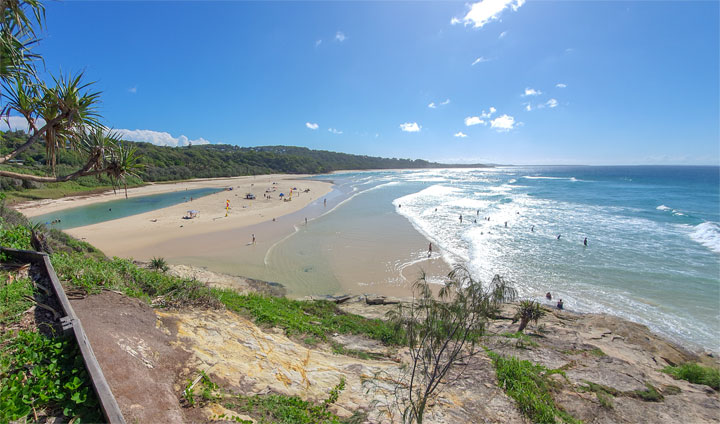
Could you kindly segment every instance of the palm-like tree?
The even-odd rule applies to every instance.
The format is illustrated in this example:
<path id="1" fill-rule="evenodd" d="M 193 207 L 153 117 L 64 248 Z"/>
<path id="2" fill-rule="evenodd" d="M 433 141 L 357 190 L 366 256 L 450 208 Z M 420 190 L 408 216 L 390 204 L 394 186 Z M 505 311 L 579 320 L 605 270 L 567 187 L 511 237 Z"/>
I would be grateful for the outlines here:
<path id="1" fill-rule="evenodd" d="M 537 324 L 537 322 L 545 313 L 537 302 L 528 300 L 524 300 L 518 305 L 517 310 L 513 318 L 513 322 L 520 320 L 520 325 L 517 332 L 523 332 L 523 331 L 531 320 Z"/>

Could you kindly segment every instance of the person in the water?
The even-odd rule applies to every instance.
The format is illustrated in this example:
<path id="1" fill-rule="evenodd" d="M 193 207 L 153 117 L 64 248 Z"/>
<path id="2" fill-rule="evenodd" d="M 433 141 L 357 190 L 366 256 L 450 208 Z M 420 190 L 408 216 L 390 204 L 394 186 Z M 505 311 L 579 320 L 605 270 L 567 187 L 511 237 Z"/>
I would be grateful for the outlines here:
<path id="1" fill-rule="evenodd" d="M 583 242 L 586 247 L 588 246 L 588 241 L 587 237 L 585 237 L 584 242 Z"/>

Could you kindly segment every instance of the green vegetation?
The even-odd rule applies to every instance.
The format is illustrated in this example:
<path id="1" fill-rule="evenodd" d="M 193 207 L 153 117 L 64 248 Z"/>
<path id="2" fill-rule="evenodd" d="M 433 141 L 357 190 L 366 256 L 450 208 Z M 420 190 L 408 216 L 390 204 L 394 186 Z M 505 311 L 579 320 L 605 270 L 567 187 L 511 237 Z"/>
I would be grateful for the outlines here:
<path id="1" fill-rule="evenodd" d="M 563 371 L 557 370 L 550 370 L 540 365 L 532 364 L 531 362 L 513 357 L 505 358 L 490 351 L 489 353 L 495 367 L 499 385 L 505 390 L 507 394 L 515 400 L 520 411 L 535 423 L 556 423 L 558 419 L 566 423 L 579 423 L 580 421 L 575 419 L 556 405 L 553 398 L 552 393 L 555 383 L 547 377 L 553 374 L 559 374 L 564 375 Z"/>
<path id="2" fill-rule="evenodd" d="M 442 389 L 459 378 L 468 364 L 468 360 L 482 351 L 477 343 L 484 334 L 488 320 L 497 313 L 502 303 L 513 299 L 517 293 L 506 281 L 497 275 L 487 287 L 482 281 L 474 279 L 466 268 L 458 265 L 448 276 L 435 296 L 424 274 L 413 284 L 413 302 L 409 304 L 399 303 L 396 309 L 388 312 L 387 316 L 399 333 L 405 334 L 411 360 L 403 375 L 398 379 L 394 397 L 405 422 L 422 424 L 427 406 L 431 403 Z"/>
<path id="3" fill-rule="evenodd" d="M 8 325 L 19 321 L 23 312 L 27 310 L 33 303 L 31 299 L 34 292 L 34 288 L 30 279 L 26 277 L 21 278 L 17 278 L 11 274 L 0 272 L 0 325 Z"/>
<path id="4" fill-rule="evenodd" d="M 283 328 L 288 335 L 312 335 L 322 340 L 327 340 L 327 335 L 335 332 L 345 334 L 361 334 L 387 344 L 400 344 L 402 340 L 402 333 L 397 332 L 390 324 L 378 319 L 369 319 L 353 314 L 348 314 L 338 308 L 336 304 L 327 300 L 302 301 L 256 294 L 241 295 L 231 290 L 212 289 L 213 294 L 229 309 L 238 312 L 248 314 L 254 318 L 257 323 Z"/>
<path id="5" fill-rule="evenodd" d="M 159 271 L 166 272 L 169 268 L 165 259 L 160 257 L 160 258 L 153 257 L 151 260 L 150 264 L 150 268 Z"/>
<path id="6" fill-rule="evenodd" d="M 667 366 L 662 371 L 671 375 L 676 379 L 680 379 L 688 381 L 692 383 L 706 385 L 716 390 L 720 390 L 720 370 L 694 363 L 686 363 L 678 366 Z"/>
<path id="7" fill-rule="evenodd" d="M 519 320 L 520 320 L 520 325 L 518 329 L 518 333 L 521 333 L 532 320 L 536 325 L 538 321 L 545 313 L 538 302 L 523 299 L 517 307 L 516 313 L 513 318 L 513 324 Z"/>
<path id="8" fill-rule="evenodd" d="M 637 390 L 628 392 L 624 392 L 624 394 L 629 396 L 638 398 L 644 401 L 651 402 L 661 402 L 664 398 L 663 396 L 651 383 L 645 382 L 646 389 L 642 390 Z"/>
<path id="9" fill-rule="evenodd" d="M 224 404 L 227 408 L 250 415 L 261 423 L 294 424 L 340 424 L 345 422 L 329 411 L 329 407 L 336 402 L 340 393 L 345 389 L 345 381 L 343 378 L 330 392 L 329 397 L 319 404 L 302 400 L 298 397 L 273 394 L 248 396 L 239 395 L 231 402 Z"/>
<path id="10" fill-rule="evenodd" d="M 0 422 L 4 422 L 26 419 L 32 417 L 37 421 L 38 417 L 60 415 L 77 421 L 98 422 L 102 420 L 96 399 L 76 344 L 69 339 L 48 337 L 34 331 L 20 331 L 3 335 L 0 344 Z"/>
<path id="11" fill-rule="evenodd" d="M 506 338 L 516 339 L 517 341 L 515 347 L 523 349 L 527 349 L 527 346 L 534 347 L 539 347 L 538 343 L 534 341 L 531 337 L 521 332 L 515 333 L 503 333 L 499 335 Z"/>
<path id="12" fill-rule="evenodd" d="M 180 147 L 155 146 L 149 143 L 125 142 L 129 146 L 136 147 L 140 162 L 145 168 L 135 170 L 138 176 L 126 175 L 127 186 L 138 186 L 144 181 L 172 181 L 198 178 L 223 177 L 277 173 L 325 173 L 338 170 L 363 169 L 431 168 L 448 166 L 421 160 L 391 159 L 314 150 L 301 147 L 285 146 L 243 147 L 227 145 L 207 145 Z M 79 177 L 71 181 L 56 183 L 45 183 L 0 177 L 0 188 L 8 193 L 14 199 L 28 199 L 55 198 L 69 195 L 108 189 L 113 187 L 114 180 L 104 174 L 96 177 Z M 46 175 L 48 164 L 43 146 L 39 145 L 30 148 L 16 157 L 23 165 L 0 165 L 0 168 L 28 174 Z M 67 173 L 83 165 L 83 156 L 71 150 L 59 149 L 57 153 L 57 172 Z M 22 131 L 8 131 L 0 134 L 0 155 L 6 154 L 21 145 L 26 136 Z"/>

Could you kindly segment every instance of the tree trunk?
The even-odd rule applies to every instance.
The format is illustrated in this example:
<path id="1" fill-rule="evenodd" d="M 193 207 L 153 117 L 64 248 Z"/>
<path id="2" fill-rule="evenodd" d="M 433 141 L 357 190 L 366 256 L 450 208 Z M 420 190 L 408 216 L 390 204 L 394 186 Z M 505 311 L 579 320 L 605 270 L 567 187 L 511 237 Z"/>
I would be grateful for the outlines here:
<path id="1" fill-rule="evenodd" d="M 518 332 L 523 332 L 524 328 L 525 329 L 529 322 L 529 319 L 523 318 L 522 318 L 520 322 L 520 325 L 518 329 Z"/>

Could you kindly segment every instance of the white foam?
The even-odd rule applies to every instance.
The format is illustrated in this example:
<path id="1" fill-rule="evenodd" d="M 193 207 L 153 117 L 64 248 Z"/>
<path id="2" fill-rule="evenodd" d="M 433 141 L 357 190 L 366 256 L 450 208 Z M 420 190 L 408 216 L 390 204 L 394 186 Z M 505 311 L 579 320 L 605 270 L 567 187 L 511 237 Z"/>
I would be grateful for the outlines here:
<path id="1" fill-rule="evenodd" d="M 713 222 L 704 222 L 694 227 L 694 231 L 689 235 L 692 239 L 708 248 L 716 253 L 720 253 L 720 224 Z"/>
<path id="2" fill-rule="evenodd" d="M 658 210 L 665 211 L 673 209 L 665 205 L 660 205 L 655 208 Z"/>

